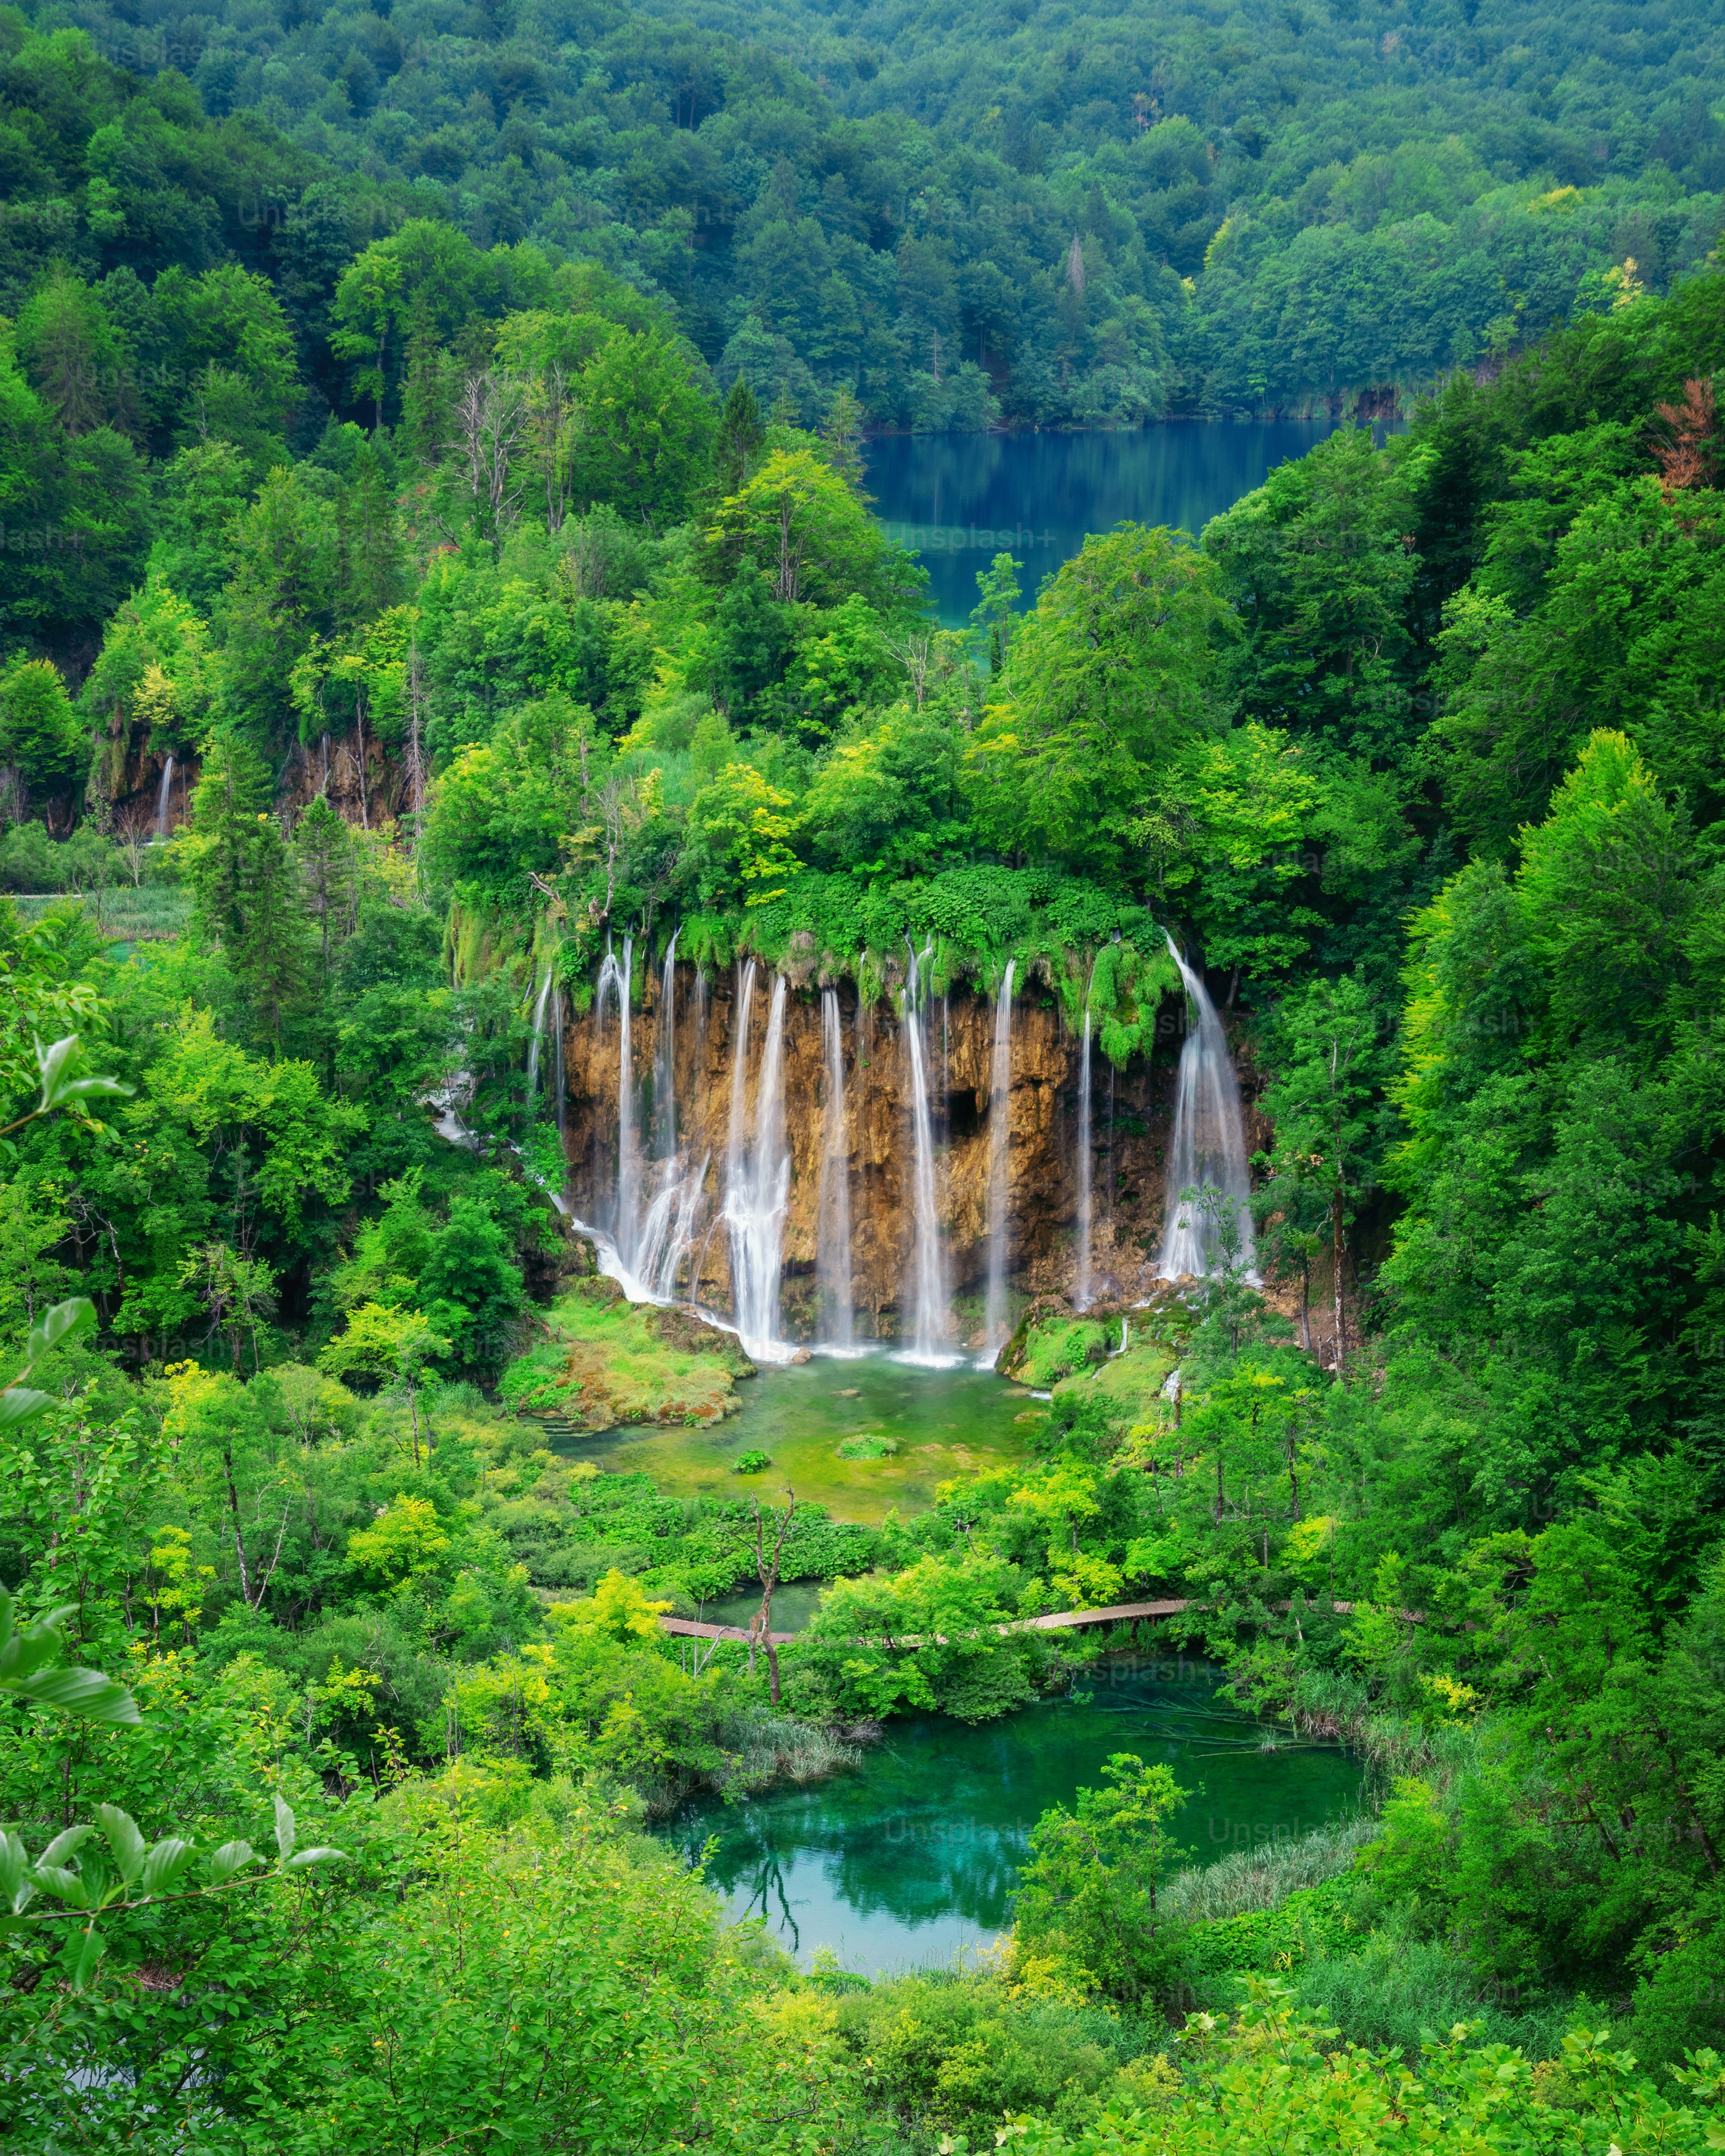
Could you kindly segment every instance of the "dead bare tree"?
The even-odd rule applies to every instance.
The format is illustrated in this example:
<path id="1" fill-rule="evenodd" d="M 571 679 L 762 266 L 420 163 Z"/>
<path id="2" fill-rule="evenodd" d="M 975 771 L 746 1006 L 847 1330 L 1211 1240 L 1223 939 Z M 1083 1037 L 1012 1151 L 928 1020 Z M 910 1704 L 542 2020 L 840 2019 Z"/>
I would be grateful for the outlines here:
<path id="1" fill-rule="evenodd" d="M 477 368 L 465 375 L 454 406 L 454 436 L 446 451 L 458 463 L 482 526 L 495 550 L 517 517 L 527 475 L 520 454 L 530 439 L 531 401 L 528 384 L 520 377 Z"/>
<path id="2" fill-rule="evenodd" d="M 140 801 L 129 804 L 116 820 L 114 836 L 136 890 L 141 886 L 147 854 L 154 833 L 154 815 L 148 805 Z"/>
<path id="3" fill-rule="evenodd" d="M 917 711 L 922 711 L 925 706 L 929 675 L 932 661 L 933 632 L 927 632 L 920 635 L 907 635 L 901 640 L 888 644 L 892 654 L 905 669 L 911 685 Z"/>
<path id="4" fill-rule="evenodd" d="M 749 1626 L 750 1672 L 753 1673 L 755 1652 L 757 1643 L 764 1646 L 769 1669 L 769 1699 L 775 1707 L 780 1702 L 780 1682 L 777 1650 L 771 1631 L 772 1600 L 779 1581 L 783 1551 L 797 1508 L 793 1490 L 787 1484 L 784 1491 L 789 1503 L 778 1522 L 777 1532 L 769 1552 L 766 1543 L 767 1526 L 757 1499 L 751 1499 L 753 1522 L 753 1552 L 762 1593 L 762 1606 Z"/>

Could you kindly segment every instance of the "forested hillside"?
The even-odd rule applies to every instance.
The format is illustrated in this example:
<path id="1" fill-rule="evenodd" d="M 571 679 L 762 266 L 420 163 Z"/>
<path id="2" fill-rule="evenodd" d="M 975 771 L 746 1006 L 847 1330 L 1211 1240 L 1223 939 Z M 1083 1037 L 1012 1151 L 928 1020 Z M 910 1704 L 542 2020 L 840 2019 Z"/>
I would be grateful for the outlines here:
<path id="1" fill-rule="evenodd" d="M 1594 8 L 1495 3 L 1136 9 L 1117 16 L 1019 3 L 976 17 L 902 8 L 496 7 L 476 13 L 429 0 L 377 11 L 162 10 L 62 0 L 31 19 L 84 26 L 103 58 L 151 78 L 187 78 L 208 112 L 256 140 L 259 120 L 333 169 L 302 213 L 282 171 L 253 174 L 253 249 L 287 245 L 300 285 L 408 214 L 447 222 L 484 249 L 527 240 L 661 293 L 724 388 L 739 370 L 809 423 L 842 381 L 879 426 L 1134 425 L 1161 413 L 1338 408 L 1512 352 L 1558 321 L 1697 267 L 1713 245 L 1725 174 L 1725 58 L 1709 11 L 1674 1 L 1602 22 Z M 54 251 L 117 243 L 121 228 L 24 160 L 7 181 L 24 198 L 68 205 Z M 352 378 L 320 370 L 318 392 L 346 415 Z"/>
<path id="2" fill-rule="evenodd" d="M 526 92 L 444 85 L 513 49 L 454 27 L 423 58 L 382 65 L 404 18 L 232 32 L 187 59 L 212 108 L 277 96 L 279 125 L 201 107 L 170 71 L 138 75 L 75 30 L 0 17 L 0 2143 L 28 2150 L 1702 2151 L 1725 2138 L 1720 423 L 1725 275 L 1630 273 L 1484 381 L 1456 371 L 1376 447 L 1348 426 L 1190 536 L 1130 523 L 1095 536 L 1037 593 L 1000 555 L 979 578 L 975 617 L 942 633 L 868 511 L 867 416 L 917 392 L 906 361 L 823 357 L 786 316 L 751 327 L 740 264 L 766 261 L 762 207 L 865 228 L 872 144 L 1024 189 L 1050 251 L 1002 275 L 1070 344 L 1026 342 L 996 388 L 1112 366 L 1092 308 L 1127 308 L 1065 218 L 1064 177 L 1245 116 L 1175 112 L 1178 69 L 1112 136 L 946 149 L 969 73 L 922 121 L 724 48 L 722 81 L 748 85 L 666 116 L 670 80 L 599 65 L 580 79 L 594 199 L 639 216 L 557 223 L 577 195 Z M 572 1167 L 557 1073 L 568 1039 L 634 998 L 676 942 L 689 986 L 717 1009 L 732 963 L 775 977 L 779 1011 L 842 988 L 865 1055 L 924 993 L 1040 1012 L 1092 1045 L 1097 1089 L 1132 1071 L 1171 1080 L 1185 1006 L 1169 939 L 1202 970 L 1255 1118 L 1252 1201 L 1260 1281 L 1224 1235 L 1214 1268 L 1096 1315 L 1014 1287 L 1013 1369 L 1046 1395 L 999 1459 L 867 1524 L 799 1500 L 764 1450 L 727 1461 L 720 1495 L 575 1456 L 569 1434 L 718 1431 L 762 1375 L 688 1309 L 626 1302 L 555 1203 Z M 1345 1740 L 1368 1772 L 1360 1817 L 1199 1869 L 1167 1766 L 1122 1752 L 1097 1784 L 1043 1812 L 998 1951 L 966 1968 L 872 1979 L 828 1960 L 799 1967 L 718 1905 L 661 1829 L 691 1802 L 854 1771 L 881 1724 L 908 1712 L 985 1724 L 1101 1680 L 1105 1646 L 1219 1664 L 1266 1749 Z M 1652 28 L 1598 69 L 1565 31 L 1522 173 L 1502 187 L 1561 188 L 1574 139 L 1608 142 L 1580 200 L 1514 208 L 1520 230 L 1582 234 L 1638 189 L 1699 223 L 1711 123 Z M 658 1620 L 797 1578 L 823 1593 L 795 1640 L 672 1640 Z M 1331 61 L 1298 91 L 1255 159 L 1330 156 Z M 897 280 L 858 337 L 904 321 L 906 265 L 957 259 L 884 220 L 843 261 L 878 255 Z M 1472 158 L 1510 162 L 1512 59 L 1471 81 Z M 1023 1628 L 1128 1599 L 1185 1605 L 1128 1635 Z M 704 228 L 657 196 L 672 150 L 738 220 Z M 451 101 L 438 131 L 400 130 L 386 83 Z M 449 170 L 408 169 L 412 142 L 449 141 Z"/>

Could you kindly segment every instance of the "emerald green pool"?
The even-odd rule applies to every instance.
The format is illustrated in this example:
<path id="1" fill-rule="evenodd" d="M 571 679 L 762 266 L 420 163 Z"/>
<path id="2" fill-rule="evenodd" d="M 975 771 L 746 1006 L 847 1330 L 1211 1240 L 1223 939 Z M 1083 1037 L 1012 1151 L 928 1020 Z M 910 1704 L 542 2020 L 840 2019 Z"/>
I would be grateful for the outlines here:
<path id="1" fill-rule="evenodd" d="M 948 1962 L 993 1940 L 1008 1923 L 1016 1874 L 1040 1813 L 1097 1781 L 1102 1763 L 1117 1751 L 1170 1765 L 1191 1796 L 1173 1822 L 1188 1863 L 1207 1864 L 1230 1851 L 1296 1836 L 1362 1808 L 1361 1765 L 1339 1746 L 1296 1741 L 1216 1702 L 1217 1671 L 1206 1664 L 1118 1656 L 1086 1675 L 1077 1696 L 1036 1704 L 1004 1720 L 975 1728 L 932 1716 L 894 1720 L 858 1768 L 803 1788 L 786 1787 L 742 1804 L 691 1807 L 665 1830 L 692 1856 L 711 1836 L 716 1845 L 708 1874 L 736 1919 L 762 1917 L 783 1947 L 803 1961 L 828 1948 L 849 1968 L 871 1973 Z"/>

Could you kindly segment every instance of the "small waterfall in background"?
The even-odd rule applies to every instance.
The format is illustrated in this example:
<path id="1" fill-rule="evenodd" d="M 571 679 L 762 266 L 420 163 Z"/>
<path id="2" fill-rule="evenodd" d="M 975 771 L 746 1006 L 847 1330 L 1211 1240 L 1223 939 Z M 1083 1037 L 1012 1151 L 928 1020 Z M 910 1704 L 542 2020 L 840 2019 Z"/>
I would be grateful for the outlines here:
<path id="1" fill-rule="evenodd" d="M 746 1067 L 756 964 L 750 961 L 744 976 L 735 1042 L 723 1216 L 729 1233 L 734 1321 L 744 1348 L 758 1360 L 783 1361 L 791 1351 L 778 1336 L 783 1236 L 791 1175 L 783 1101 L 783 1027 L 787 985 L 782 975 L 775 977 L 756 1095 L 752 1143 L 745 1139 Z"/>
<path id="2" fill-rule="evenodd" d="M 154 823 L 155 836 L 164 839 L 168 836 L 172 783 L 175 758 L 170 752 L 166 760 L 159 787 Z"/>
<path id="3" fill-rule="evenodd" d="M 553 985 L 553 963 L 548 959 L 545 962 L 534 1004 L 528 1055 L 526 1094 L 530 1106 L 536 1095 L 547 1014 Z"/>
<path id="4" fill-rule="evenodd" d="M 1078 1155 L 1078 1190 L 1074 1308 L 1080 1312 L 1088 1309 L 1091 1298 L 1092 1183 L 1092 1120 L 1091 1015 L 1087 989 L 1082 1019 L 1077 1143 Z"/>
<path id="5" fill-rule="evenodd" d="M 849 1352 L 854 1345 L 850 1210 L 841 1019 L 836 990 L 830 987 L 822 989 L 822 1019 L 826 1085 L 821 1171 L 818 1204 L 817 1286 L 822 1312 L 822 1340 L 827 1347 Z"/>
<path id="6" fill-rule="evenodd" d="M 1231 1211 L 1238 1224 L 1240 1262 L 1248 1277 L 1255 1280 L 1254 1240 L 1249 1205 L 1250 1178 L 1240 1095 L 1223 1026 L 1200 975 L 1188 965 L 1169 934 L 1167 939 L 1196 1019 L 1183 1045 L 1178 1073 L 1175 1118 L 1165 1202 L 1165 1229 L 1159 1265 L 1160 1277 L 1205 1276 L 1219 1246 L 1218 1221 L 1180 1199 L 1183 1189 L 1210 1188 L 1222 1194 L 1224 1217 Z"/>
<path id="7" fill-rule="evenodd" d="M 932 1125 L 927 1085 L 927 1059 L 919 995 L 919 961 L 913 946 L 908 945 L 910 957 L 904 1004 L 904 1032 L 910 1070 L 911 1107 L 913 1136 L 913 1235 L 906 1301 L 913 1327 L 908 1359 L 938 1366 L 956 1359 L 945 1353 L 947 1315 L 936 1200 Z M 932 952 L 932 942 L 922 954 L 925 962 Z"/>
<path id="8" fill-rule="evenodd" d="M 1012 994 L 1015 961 L 1009 960 L 998 994 L 995 1012 L 988 1099 L 988 1269 L 985 1309 L 985 1339 L 981 1367 L 992 1368 L 1009 1335 L 1005 1279 L 1009 1248 L 1007 1164 L 1009 1133 Z"/>

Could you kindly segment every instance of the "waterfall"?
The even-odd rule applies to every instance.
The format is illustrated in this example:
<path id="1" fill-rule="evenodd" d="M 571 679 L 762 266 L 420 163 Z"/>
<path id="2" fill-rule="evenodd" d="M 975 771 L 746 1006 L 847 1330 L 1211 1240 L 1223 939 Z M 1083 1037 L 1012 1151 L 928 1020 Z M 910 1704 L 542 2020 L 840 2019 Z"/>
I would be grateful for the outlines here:
<path id="1" fill-rule="evenodd" d="M 851 1231 L 841 1021 L 836 990 L 829 987 L 822 990 L 822 1016 L 826 1082 L 821 1173 L 818 1205 L 817 1286 L 822 1311 L 824 1343 L 836 1349 L 850 1350 L 853 1344 Z"/>
<path id="2" fill-rule="evenodd" d="M 1221 1244 L 1220 1222 L 1231 1215 L 1238 1227 L 1240 1264 L 1248 1277 L 1255 1281 L 1252 1226 L 1248 1204 L 1250 1180 L 1240 1096 L 1223 1026 L 1200 975 L 1188 965 L 1169 934 L 1167 940 L 1196 1019 L 1183 1045 L 1178 1073 L 1175 1118 L 1165 1202 L 1165 1228 L 1158 1270 L 1163 1279 L 1206 1276 Z M 1206 1208 L 1181 1201 L 1181 1194 L 1189 1188 L 1216 1193 Z"/>
<path id="3" fill-rule="evenodd" d="M 655 1024 L 652 1142 L 655 1158 L 663 1161 L 673 1160 L 677 1152 L 675 1058 L 675 972 L 677 933 L 673 932 L 661 968 L 660 995 Z"/>
<path id="4" fill-rule="evenodd" d="M 546 1020 L 553 984 L 553 964 L 548 958 L 545 963 L 534 1004 L 528 1057 L 526 1086 L 527 1098 L 530 1105 L 536 1094 Z"/>
<path id="5" fill-rule="evenodd" d="M 157 838 L 165 839 L 167 836 L 172 784 L 175 758 L 170 752 L 166 760 L 160 783 L 155 816 L 155 834 Z"/>
<path id="6" fill-rule="evenodd" d="M 775 977 L 756 1096 L 752 1144 L 744 1141 L 744 1115 L 749 1018 L 757 968 L 751 960 L 744 978 L 734 1044 L 731 1125 L 728 1135 L 724 1217 L 729 1232 L 734 1322 L 746 1350 L 758 1359 L 785 1360 L 790 1352 L 778 1333 L 783 1235 L 791 1175 L 783 1101 L 783 1033 L 786 984 L 783 975 Z"/>
<path id="7" fill-rule="evenodd" d="M 911 1106 L 913 1137 L 913 1231 L 911 1268 L 905 1300 L 914 1326 L 908 1360 L 942 1367 L 954 1359 L 944 1353 L 947 1316 L 936 1201 L 932 1126 L 928 1095 L 926 1048 L 919 999 L 919 962 L 913 947 L 908 945 L 910 957 L 904 1004 L 905 1040 L 910 1065 Z M 932 942 L 922 954 L 925 961 L 932 952 Z"/>
<path id="8" fill-rule="evenodd" d="M 732 1032 L 732 1078 L 725 1168 L 726 1215 L 730 1216 L 731 1194 L 741 1188 L 744 1172 L 747 1147 L 746 1082 L 752 1004 L 757 968 L 753 961 L 738 963 Z"/>
<path id="9" fill-rule="evenodd" d="M 1091 1300 L 1092 1129 L 1091 1019 L 1088 991 L 1082 1017 L 1078 1127 L 1078 1187 L 1076 1273 L 1074 1308 L 1080 1312 L 1088 1308 Z"/>
<path id="10" fill-rule="evenodd" d="M 1009 1133 L 1012 994 L 1015 961 L 1008 960 L 996 1003 L 988 1098 L 988 1265 L 983 1367 L 992 1368 L 1008 1337 L 1005 1276 L 1009 1247 L 1007 1164 Z"/>
<path id="11" fill-rule="evenodd" d="M 625 934 L 622 964 L 608 949 L 601 966 L 595 999 L 595 1031 L 602 1037 L 607 998 L 615 997 L 619 1012 L 619 1062 L 618 1107 L 618 1158 L 611 1214 L 610 1236 L 624 1268 L 633 1273 L 637 1225 L 637 1174 L 634 1093 L 632 1045 L 632 937 Z"/>
<path id="12" fill-rule="evenodd" d="M 652 1115 L 649 1135 L 651 1163 L 642 1161 L 632 1043 L 633 937 L 624 936 L 621 963 L 609 949 L 601 964 L 593 1010 L 596 1045 L 602 1042 L 608 1007 L 614 998 L 620 1015 L 617 1171 L 608 1229 L 575 1224 L 596 1245 L 601 1272 L 619 1282 L 630 1301 L 664 1303 L 673 1300 L 698 1230 L 710 1155 L 702 1155 L 697 1166 L 675 1148 L 674 992 L 675 934 L 665 958 L 655 1024 Z M 603 1170 L 596 1148 L 593 1186 L 595 1210 L 603 1210 Z M 644 1201 L 644 1187 L 649 1168 L 655 1186 Z"/>

